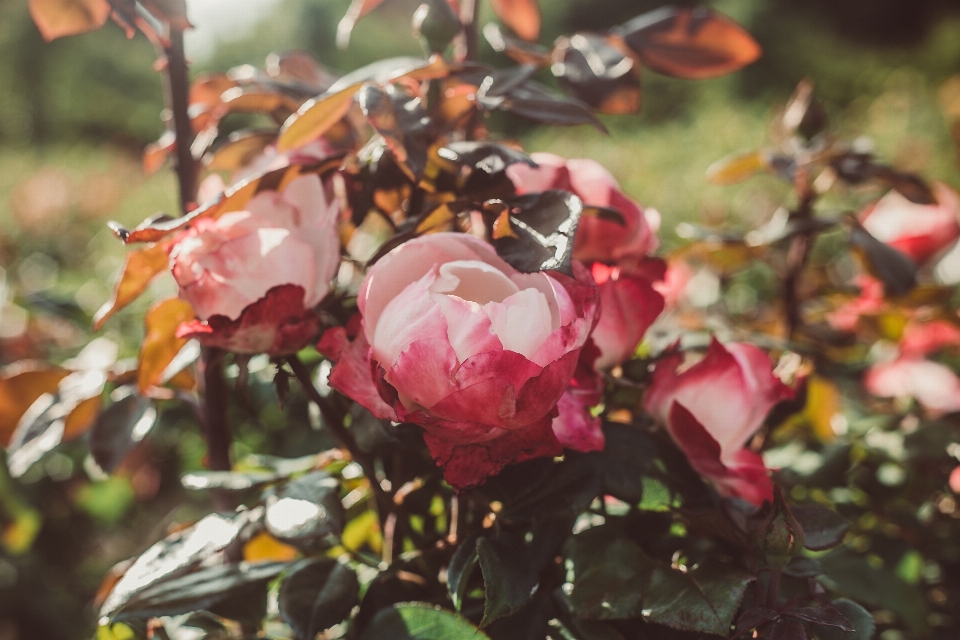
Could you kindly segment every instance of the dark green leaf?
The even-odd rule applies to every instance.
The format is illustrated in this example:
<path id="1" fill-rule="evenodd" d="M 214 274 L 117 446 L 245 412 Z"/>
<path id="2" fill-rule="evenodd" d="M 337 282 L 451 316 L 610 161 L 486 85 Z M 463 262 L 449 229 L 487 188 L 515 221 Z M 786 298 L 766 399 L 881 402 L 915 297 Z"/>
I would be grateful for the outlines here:
<path id="1" fill-rule="evenodd" d="M 357 602 L 359 583 L 355 572 L 347 566 L 331 558 L 320 558 L 299 563 L 282 582 L 278 597 L 280 614 L 295 632 L 299 640 L 311 640 L 319 633 L 344 620 Z"/>
<path id="2" fill-rule="evenodd" d="M 580 620 L 574 619 L 570 621 L 570 627 L 576 640 L 625 640 L 624 636 L 614 628 L 605 623 L 591 620 Z"/>
<path id="3" fill-rule="evenodd" d="M 607 114 L 625 114 L 638 112 L 641 104 L 640 65 L 610 44 L 609 37 L 587 33 L 579 33 L 571 36 L 558 39 L 553 51 L 554 62 L 551 66 L 552 73 L 557 77 L 565 91 L 600 112 Z"/>
<path id="4" fill-rule="evenodd" d="M 173 615 L 194 611 L 220 609 L 221 616 L 228 611 L 223 607 L 235 598 L 241 599 L 247 608 L 253 602 L 266 604 L 266 584 L 288 567 L 289 563 L 270 562 L 254 564 L 244 563 L 212 566 L 178 577 L 169 577 L 156 582 L 135 594 L 114 613 L 113 620 L 139 619 Z M 253 610 L 249 618 L 255 618 L 264 614 Z M 238 616 L 244 612 L 238 607 L 232 614 Z"/>
<path id="5" fill-rule="evenodd" d="M 549 64 L 550 60 L 550 51 L 544 47 L 534 43 L 524 41 L 506 34 L 494 23 L 489 23 L 483 27 L 483 34 L 493 50 L 507 55 L 521 64 L 527 64 L 539 67 Z"/>
<path id="6" fill-rule="evenodd" d="M 218 489 L 232 491 L 242 491 L 267 484 L 281 479 L 283 475 L 265 471 L 198 471 L 184 475 L 181 479 L 181 483 L 184 488 L 192 490 L 203 490 Z"/>
<path id="7" fill-rule="evenodd" d="M 603 488 L 605 492 L 629 504 L 638 504 L 643 497 L 643 477 L 652 473 L 659 474 L 655 464 L 661 447 L 658 440 L 648 431 L 636 425 L 606 423 L 603 428 L 607 444 L 602 453 Z"/>
<path id="8" fill-rule="evenodd" d="M 833 606 L 848 620 L 855 629 L 853 633 L 845 632 L 838 628 L 822 627 L 817 630 L 817 640 L 872 640 L 875 630 L 875 623 L 872 615 L 860 605 L 848 599 L 839 599 L 833 602 Z"/>
<path id="9" fill-rule="evenodd" d="M 799 578 L 809 578 L 822 574 L 822 565 L 815 559 L 802 556 L 796 556 L 790 560 L 783 570 L 784 574 Z M 795 509 L 793 514 L 797 515 Z"/>
<path id="10" fill-rule="evenodd" d="M 517 465 L 518 469 L 509 469 L 501 476 L 509 491 L 510 479 L 522 474 L 528 484 L 520 485 L 526 489 L 519 494 L 507 493 L 504 497 L 504 514 L 512 518 L 530 518 L 551 515 L 558 516 L 562 515 L 575 516 L 588 507 L 600 493 L 602 472 L 600 466 L 600 458 L 592 454 L 578 454 L 569 452 L 561 462 L 543 461 L 532 461 L 523 465 Z"/>
<path id="11" fill-rule="evenodd" d="M 313 551 L 328 548 L 334 544 L 343 531 L 345 513 L 340 498 L 340 485 L 337 479 L 322 471 L 309 473 L 294 480 L 273 492 L 266 498 L 264 523 L 268 531 L 277 538 L 304 551 Z"/>
<path id="12" fill-rule="evenodd" d="M 476 545 L 478 560 L 484 579 L 485 597 L 484 614 L 479 627 L 483 628 L 500 618 L 517 612 L 529 601 L 538 585 L 538 577 L 530 565 L 529 553 L 522 541 L 503 536 L 497 539 L 482 537 L 477 540 Z"/>
<path id="13" fill-rule="evenodd" d="M 769 622 L 775 622 L 780 618 L 780 614 L 776 611 L 763 607 L 755 607 L 747 609 L 738 617 L 736 627 L 733 632 L 731 637 L 736 638 L 741 636 L 745 633 L 761 626 Z"/>
<path id="14" fill-rule="evenodd" d="M 803 529 L 805 537 L 804 546 L 810 550 L 819 551 L 830 549 L 842 543 L 849 526 L 849 522 L 833 510 L 821 505 L 811 504 L 792 507 L 792 512 Z"/>
<path id="15" fill-rule="evenodd" d="M 360 640 L 488 640 L 487 636 L 463 618 L 437 607 L 422 603 L 406 603 L 392 606 L 379 611 L 370 624 L 360 636 Z"/>
<path id="16" fill-rule="evenodd" d="M 788 610 L 784 612 L 784 617 L 795 619 L 821 626 L 835 627 L 847 632 L 854 630 L 849 621 L 836 609 L 828 604 L 815 607 L 800 607 Z"/>
<path id="17" fill-rule="evenodd" d="M 663 566 L 658 567 L 652 574 L 643 604 L 644 616 L 647 620 L 682 630 L 727 635 L 747 587 L 754 579 L 753 575 L 739 568 L 713 561 L 708 561 L 691 570 L 684 572 Z"/>
<path id="18" fill-rule="evenodd" d="M 138 557 L 113 588 L 105 600 L 100 611 L 100 616 L 110 616 L 121 609 L 133 596 L 162 580 L 174 578 L 190 571 L 207 558 L 220 551 L 238 539 L 242 531 L 255 515 L 251 512 L 242 512 L 231 519 L 214 514 L 207 516 L 188 529 L 178 532 L 155 544 Z"/>
<path id="19" fill-rule="evenodd" d="M 125 457 L 149 432 L 156 422 L 157 412 L 152 400 L 142 396 L 132 387 L 126 389 L 128 394 L 112 404 L 99 415 L 91 428 L 89 445 L 92 456 L 103 471 L 111 473 L 118 467 Z"/>
<path id="20" fill-rule="evenodd" d="M 485 209 L 491 231 L 492 243 L 499 256 L 519 271 L 527 273 L 552 269 L 572 276 L 571 260 L 573 249 L 573 241 L 582 211 L 582 202 L 578 197 L 568 192 L 552 190 L 537 194 L 532 194 L 515 198 Z"/>
<path id="21" fill-rule="evenodd" d="M 398 165 L 415 182 L 422 178 L 427 159 L 427 151 L 431 142 L 428 132 L 429 119 L 421 104 L 420 98 L 409 95 L 395 85 L 382 86 L 371 84 L 366 84 L 358 91 L 356 99 L 362 111 L 375 131 L 382 136 Z"/>
<path id="22" fill-rule="evenodd" d="M 913 262 L 906 256 L 892 247 L 876 239 L 860 225 L 854 222 L 850 230 L 850 242 L 855 248 L 859 249 L 871 272 L 883 282 L 889 293 L 898 296 L 908 294 L 917 284 L 917 269 Z"/>
<path id="23" fill-rule="evenodd" d="M 804 626 L 798 621 L 781 618 L 773 626 L 769 633 L 768 640 L 807 640 L 807 635 Z"/>
<path id="24" fill-rule="evenodd" d="M 886 608 L 899 614 L 906 621 L 915 636 L 921 637 L 927 628 L 927 606 L 925 600 L 919 591 L 902 580 L 891 569 L 874 567 L 864 558 L 844 547 L 838 547 L 820 558 L 826 578 L 835 585 L 837 590 L 867 605 Z"/>
<path id="25" fill-rule="evenodd" d="M 640 616 L 646 594 L 646 586 L 657 567 L 656 562 L 650 558 L 634 543 L 622 538 L 611 538 L 611 532 L 605 527 L 598 527 L 573 536 L 565 550 L 565 556 L 574 563 L 573 591 L 569 597 L 576 617 L 591 619 L 626 619 Z"/>
<path id="26" fill-rule="evenodd" d="M 447 573 L 447 583 L 450 596 L 456 610 L 460 611 L 466 594 L 470 577 L 478 562 L 477 549 L 477 535 L 472 535 L 461 542 L 451 558 Z"/>
<path id="27" fill-rule="evenodd" d="M 499 173 L 512 164 L 523 163 L 533 167 L 538 166 L 528 155 L 521 151 L 495 142 L 487 141 L 464 141 L 460 142 L 452 142 L 439 149 L 437 153 L 442 158 L 451 162 L 490 174 Z"/>

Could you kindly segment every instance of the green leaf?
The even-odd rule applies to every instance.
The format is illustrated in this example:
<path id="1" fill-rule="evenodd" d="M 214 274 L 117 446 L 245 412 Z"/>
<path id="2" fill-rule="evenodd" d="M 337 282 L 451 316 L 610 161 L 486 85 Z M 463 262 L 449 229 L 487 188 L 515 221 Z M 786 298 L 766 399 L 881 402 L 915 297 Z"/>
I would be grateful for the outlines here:
<path id="1" fill-rule="evenodd" d="M 818 628 L 816 633 L 818 640 L 872 640 L 875 632 L 875 622 L 872 615 L 860 605 L 846 598 L 834 601 L 833 605 L 851 624 L 856 629 L 854 633 L 845 632 L 838 628 L 824 627 Z"/>
<path id="2" fill-rule="evenodd" d="M 447 573 L 447 582 L 450 596 L 456 610 L 460 611 L 466 594 L 470 577 L 478 562 L 477 549 L 477 535 L 472 535 L 461 542 L 451 558 Z"/>
<path id="3" fill-rule="evenodd" d="M 331 558 L 320 558 L 299 563 L 282 582 L 278 598 L 280 614 L 301 640 L 311 640 L 319 633 L 344 620 L 358 600 L 359 582 L 355 572 L 347 566 Z"/>
<path id="4" fill-rule="evenodd" d="M 808 549 L 818 551 L 826 550 L 837 546 L 842 543 L 845 535 L 850 525 L 847 520 L 831 509 L 820 505 L 813 504 L 792 507 L 792 513 L 802 527 L 804 534 L 804 546 Z"/>
<path id="5" fill-rule="evenodd" d="M 747 586 L 754 580 L 754 576 L 746 571 L 714 561 L 709 561 L 685 573 L 662 565 L 653 572 L 643 605 L 644 616 L 647 620 L 682 630 L 727 635 Z"/>
<path id="6" fill-rule="evenodd" d="M 597 527 L 576 535 L 568 543 L 565 556 L 573 562 L 575 579 L 570 597 L 573 610 L 578 617 L 589 619 L 626 619 L 640 616 L 646 586 L 657 563 L 650 558 L 634 543 L 622 538 L 612 538 L 610 527 Z"/>
<path id="7" fill-rule="evenodd" d="M 391 606 L 379 611 L 361 635 L 359 640 L 489 640 L 488 636 L 479 630 L 462 617 L 438 607 L 422 603 L 405 603 Z"/>
<path id="8" fill-rule="evenodd" d="M 503 537 L 497 540 L 483 537 L 477 540 L 476 545 L 478 561 L 483 574 L 485 590 L 485 600 L 483 617 L 480 624 L 480 629 L 488 626 L 495 620 L 517 612 L 528 602 L 538 586 L 537 576 L 530 565 L 529 553 L 522 541 Z"/>
<path id="9" fill-rule="evenodd" d="M 207 567 L 186 575 L 161 580 L 140 591 L 128 600 L 113 616 L 116 620 L 144 619 L 154 617 L 176 615 L 193 611 L 208 610 L 219 615 L 236 619 L 252 619 L 261 617 L 265 612 L 267 583 L 288 567 L 289 563 L 270 562 L 254 564 L 242 563 Z"/>
<path id="10" fill-rule="evenodd" d="M 922 636 L 927 628 L 927 605 L 919 590 L 915 589 L 902 580 L 891 569 L 874 567 L 862 557 L 844 547 L 840 547 L 819 558 L 825 575 L 833 584 L 837 590 L 867 605 L 886 608 L 899 614 L 917 636 Z"/>
<path id="11" fill-rule="evenodd" d="M 336 544 L 336 539 L 342 534 L 346 515 L 340 499 L 340 485 L 339 480 L 322 471 L 317 471 L 305 475 L 270 493 L 266 499 L 264 521 L 267 530 L 278 539 L 307 552 L 325 549 Z"/>

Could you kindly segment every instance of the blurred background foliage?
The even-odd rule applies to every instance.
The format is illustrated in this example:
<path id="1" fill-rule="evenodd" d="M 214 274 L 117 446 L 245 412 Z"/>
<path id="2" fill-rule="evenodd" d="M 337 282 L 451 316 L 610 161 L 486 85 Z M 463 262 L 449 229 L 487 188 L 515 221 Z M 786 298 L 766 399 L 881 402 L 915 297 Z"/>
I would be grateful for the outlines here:
<path id="1" fill-rule="evenodd" d="M 711 162 L 731 153 L 764 145 L 771 116 L 803 77 L 811 78 L 836 127 L 847 139 L 868 136 L 878 154 L 899 168 L 959 186 L 957 144 L 960 134 L 960 7 L 955 0 L 724 0 L 711 5 L 745 25 L 766 51 L 760 62 L 730 77 L 694 83 L 646 73 L 643 110 L 639 116 L 604 117 L 610 137 L 586 127 L 541 129 L 522 120 L 497 123 L 531 150 L 598 159 L 620 179 L 628 193 L 662 213 L 665 247 L 676 247 L 675 226 L 682 221 L 749 229 L 765 221 L 787 196 L 789 186 L 765 176 L 734 187 L 709 186 L 704 175 Z M 115 25 L 88 35 L 43 43 L 22 1 L 0 2 L 0 366 L 28 356 L 58 360 L 75 355 L 90 339 L 89 318 L 106 299 L 125 250 L 103 224 L 111 218 L 132 226 L 148 215 L 176 208 L 176 186 L 169 170 L 146 178 L 141 171 L 140 150 L 161 133 L 162 90 L 152 47 L 141 36 L 129 42 Z M 153 438 L 117 476 L 104 481 L 84 468 L 85 444 L 67 445 L 14 484 L 0 467 L 0 640 L 15 640 L 27 628 L 38 638 L 85 638 L 93 629 L 91 601 L 99 581 L 113 563 L 137 553 L 175 522 L 195 518 L 209 509 L 203 497 L 185 495 L 178 476 L 202 466 L 202 443 L 188 414 L 167 410 Z M 281 0 L 261 23 L 204 47 L 194 61 L 194 71 L 219 70 L 246 63 L 261 66 L 269 51 L 304 48 L 333 70 L 344 72 L 385 56 L 422 53 L 407 28 L 417 0 L 387 4 L 357 26 L 348 49 L 337 50 L 333 37 L 349 0 Z M 256 450 L 294 457 L 322 450 L 324 444 L 312 429 L 305 402 L 294 394 L 281 412 L 272 401 L 272 366 L 265 360 L 251 363 L 251 390 L 237 402 L 235 456 L 239 461 Z M 575 30 L 605 27 L 664 4 L 656 0 L 544 0 L 544 42 Z M 119 345 L 121 357 L 133 355 L 142 334 L 141 320 L 149 295 L 109 323 L 101 334 Z M 508 63 L 487 47 L 483 59 L 500 66 Z"/>

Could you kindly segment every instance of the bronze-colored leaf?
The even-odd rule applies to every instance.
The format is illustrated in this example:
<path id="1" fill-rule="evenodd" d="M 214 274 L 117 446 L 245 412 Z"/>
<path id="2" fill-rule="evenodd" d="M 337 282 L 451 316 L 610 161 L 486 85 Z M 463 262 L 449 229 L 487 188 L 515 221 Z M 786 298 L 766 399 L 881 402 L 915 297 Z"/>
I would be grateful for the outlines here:
<path id="1" fill-rule="evenodd" d="M 511 89 L 503 96 L 488 97 L 478 92 L 477 99 L 479 106 L 488 111 L 499 110 L 510 112 L 522 117 L 542 123 L 569 126 L 584 124 L 590 124 L 602 132 L 607 133 L 607 129 L 603 124 L 583 102 L 573 98 L 557 96 L 543 85 L 534 81 L 529 81 Z"/>
<path id="2" fill-rule="evenodd" d="M 324 92 L 337 81 L 338 76 L 322 65 L 307 51 L 293 50 L 294 51 L 274 52 L 267 56 L 265 70 L 268 76 L 283 81 L 295 81 L 312 88 L 315 95 Z"/>
<path id="3" fill-rule="evenodd" d="M 741 182 L 761 172 L 767 170 L 768 166 L 765 155 L 762 151 L 757 150 L 725 157 L 713 163 L 707 170 L 706 174 L 709 182 L 716 185 L 729 185 Z"/>
<path id="4" fill-rule="evenodd" d="M 921 205 L 937 205 L 938 201 L 931 187 L 921 178 L 914 174 L 900 171 L 881 165 L 875 165 L 873 169 L 874 177 L 895 190 L 912 202 Z"/>
<path id="5" fill-rule="evenodd" d="M 507 26 L 520 37 L 530 42 L 536 42 L 540 38 L 541 16 L 538 0 L 490 0 L 491 5 L 499 20 Z"/>
<path id="6" fill-rule="evenodd" d="M 173 298 L 155 303 L 147 312 L 144 318 L 146 333 L 140 351 L 139 360 L 138 387 L 141 393 L 160 382 L 164 372 L 186 343 L 186 339 L 177 338 L 175 334 L 180 324 L 194 319 L 195 315 L 189 303 L 178 298 Z"/>
<path id="7" fill-rule="evenodd" d="M 739 24 L 724 16 L 702 7 L 691 9 L 671 7 L 664 7 L 649 13 L 641 15 L 613 30 L 639 57 L 641 61 L 655 71 L 676 77 L 690 79 L 703 79 L 721 76 L 737 70 L 757 60 L 761 54 L 761 47 Z"/>
<path id="8" fill-rule="evenodd" d="M 240 86 L 229 89 L 222 94 L 222 108 L 231 113 L 271 113 L 280 109 L 286 109 L 290 112 L 294 112 L 301 106 L 301 101 L 288 94 L 279 87 L 257 83 L 246 86 Z"/>
<path id="9" fill-rule="evenodd" d="M 107 0 L 29 0 L 29 11 L 44 40 L 48 42 L 60 37 L 84 33 L 98 29 L 104 25 L 110 14 L 111 8 Z"/>
<path id="10" fill-rule="evenodd" d="M 499 26 L 491 22 L 484 26 L 483 31 L 484 37 L 495 51 L 505 54 L 521 64 L 528 64 L 540 67 L 548 65 L 550 61 L 550 51 L 546 48 L 537 44 L 528 42 L 515 38 L 503 33 Z"/>
<path id="11" fill-rule="evenodd" d="M 625 55 L 606 37 L 594 34 L 578 33 L 571 36 L 558 39 L 553 49 L 551 70 L 567 93 L 586 103 L 599 112 L 609 114 L 626 114 L 639 112 L 641 101 L 640 66 L 634 59 Z"/>
<path id="12" fill-rule="evenodd" d="M 187 18 L 186 9 L 186 0 L 136 0 L 158 20 L 167 24 L 176 29 L 183 31 L 192 27 Z"/>
<path id="13" fill-rule="evenodd" d="M 42 394 L 34 401 L 21 417 L 7 447 L 9 472 L 15 477 L 21 476 L 36 462 L 65 439 L 76 437 L 85 432 L 92 424 L 99 410 L 100 398 L 107 379 L 104 371 L 92 369 L 70 373 L 59 382 L 55 391 Z"/>
<path id="14" fill-rule="evenodd" d="M 246 166 L 258 155 L 275 139 L 276 135 L 275 131 L 247 130 L 233 132 L 224 143 L 216 145 L 204 158 L 204 163 L 208 169 L 216 171 L 235 171 Z"/>
<path id="15" fill-rule="evenodd" d="M 132 252 L 127 255 L 123 268 L 115 286 L 111 299 L 98 310 L 93 319 L 93 327 L 95 331 L 99 330 L 108 319 L 143 293 L 155 276 L 167 269 L 169 262 L 168 253 L 169 243 L 156 243 L 144 249 Z"/>
<path id="16" fill-rule="evenodd" d="M 43 394 L 55 392 L 60 381 L 67 376 L 70 372 L 62 368 L 40 362 L 22 361 L 0 370 L 0 446 L 6 447 L 22 416 L 33 403 Z"/>
<path id="17" fill-rule="evenodd" d="M 147 145 L 144 151 L 142 162 L 144 173 L 148 176 L 153 174 L 161 168 L 168 158 L 176 150 L 176 135 L 174 131 L 168 130 L 156 141 Z"/>
<path id="18" fill-rule="evenodd" d="M 281 130 L 277 143 L 278 150 L 282 152 L 302 146 L 318 138 L 343 118 L 352 104 L 355 94 L 367 82 L 379 84 L 402 78 L 421 80 L 444 77 L 450 70 L 441 56 L 434 56 L 429 60 L 407 57 L 391 58 L 379 61 L 356 70 L 342 77 L 320 96 L 303 104 L 296 113 L 289 118 Z"/>

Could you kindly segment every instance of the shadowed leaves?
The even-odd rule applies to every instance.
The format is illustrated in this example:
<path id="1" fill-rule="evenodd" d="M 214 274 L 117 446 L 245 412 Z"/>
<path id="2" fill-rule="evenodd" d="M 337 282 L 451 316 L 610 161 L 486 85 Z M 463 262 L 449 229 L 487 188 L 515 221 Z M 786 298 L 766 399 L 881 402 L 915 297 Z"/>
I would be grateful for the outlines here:
<path id="1" fill-rule="evenodd" d="M 638 112 L 641 102 L 640 67 L 632 58 L 625 55 L 610 42 L 609 38 L 594 34 L 579 33 L 567 38 L 559 39 L 553 50 L 552 72 L 559 80 L 565 91 L 601 113 L 612 114 L 624 114 Z"/>
<path id="2" fill-rule="evenodd" d="M 157 419 L 157 412 L 151 400 L 140 395 L 130 388 L 125 388 L 127 395 L 116 401 L 100 413 L 91 429 L 90 440 L 90 451 L 100 468 L 110 474 L 117 469 L 125 457 L 152 429 Z"/>
<path id="3" fill-rule="evenodd" d="M 359 583 L 355 572 L 349 567 L 330 558 L 320 558 L 303 562 L 295 567 L 281 584 L 278 600 L 280 615 L 294 630 L 298 640 L 312 640 L 319 633 L 343 621 L 357 602 Z"/>
<path id="4" fill-rule="evenodd" d="M 487 636 L 463 618 L 451 612 L 423 603 L 408 603 L 390 606 L 379 611 L 361 635 L 359 640 L 381 640 L 387 638 L 394 640 L 490 640 Z"/>

